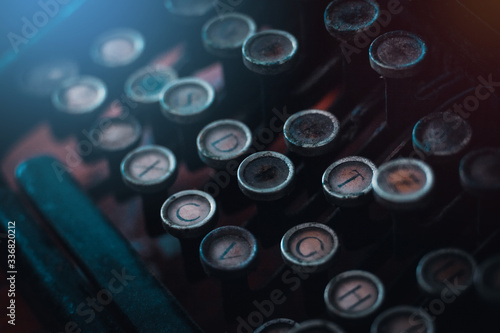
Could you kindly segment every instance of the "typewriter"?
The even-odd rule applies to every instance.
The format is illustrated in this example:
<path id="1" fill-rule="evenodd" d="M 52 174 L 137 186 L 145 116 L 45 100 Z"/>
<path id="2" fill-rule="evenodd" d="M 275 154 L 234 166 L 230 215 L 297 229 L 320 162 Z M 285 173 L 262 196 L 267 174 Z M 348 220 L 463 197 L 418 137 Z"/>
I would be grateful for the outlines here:
<path id="1" fill-rule="evenodd" d="M 374 332 L 495 332 L 499 330 L 500 286 L 500 28 L 497 17 L 500 10 L 498 1 L 448 0 L 164 0 L 142 1 L 53 0 L 23 1 L 3 1 L 0 51 L 1 141 L 0 219 L 2 332 Z"/>

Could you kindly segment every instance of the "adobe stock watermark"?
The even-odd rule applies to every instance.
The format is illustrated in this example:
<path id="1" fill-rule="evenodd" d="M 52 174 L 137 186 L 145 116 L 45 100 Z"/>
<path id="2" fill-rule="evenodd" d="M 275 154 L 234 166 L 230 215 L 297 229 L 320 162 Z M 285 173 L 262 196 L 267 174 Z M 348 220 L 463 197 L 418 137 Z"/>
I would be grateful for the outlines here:
<path id="1" fill-rule="evenodd" d="M 51 19 L 58 15 L 62 6 L 66 5 L 72 1 L 70 0 L 39 0 L 37 4 L 41 9 L 29 17 L 23 16 L 21 20 L 22 25 L 19 33 L 8 32 L 7 37 L 14 51 L 18 53 L 20 49 L 21 45 L 25 45 L 39 33 L 39 31 L 45 27 Z"/>
<path id="2" fill-rule="evenodd" d="M 110 304 L 115 296 L 123 291 L 124 287 L 128 286 L 130 281 L 132 281 L 137 277 L 127 274 L 125 268 L 122 268 L 121 273 L 113 269 L 111 273 L 114 277 L 110 279 L 106 287 L 97 292 L 96 297 L 88 297 L 77 306 L 76 310 L 76 314 L 81 317 L 85 317 L 84 322 L 88 324 L 94 320 L 96 316 L 96 312 L 99 313 L 103 311 L 105 307 Z M 85 332 L 88 330 L 82 330 L 75 321 L 69 321 L 64 325 L 64 329 L 61 333 L 78 333 Z"/>
<path id="3" fill-rule="evenodd" d="M 341 51 L 347 63 L 351 63 L 353 54 L 359 54 L 370 45 L 373 40 L 380 35 L 382 29 L 388 26 L 391 22 L 394 16 L 402 13 L 404 9 L 400 0 L 389 0 L 387 4 L 387 9 L 382 9 L 379 11 L 379 15 L 376 21 L 365 31 L 356 34 L 352 42 L 354 45 L 349 44 L 347 41 L 343 41 L 340 45 Z"/>
<path id="4" fill-rule="evenodd" d="M 109 118 L 100 118 L 94 126 L 90 129 L 84 129 L 80 132 L 84 138 L 78 141 L 76 145 L 76 149 L 69 145 L 65 146 L 66 153 L 64 163 L 57 161 L 52 162 L 52 167 L 59 181 L 63 180 L 62 175 L 67 172 L 70 172 L 80 166 L 83 162 L 82 158 L 90 155 L 97 148 L 101 145 L 104 132 L 111 126 L 112 122 Z M 139 99 L 143 96 L 149 95 L 152 92 L 156 91 L 162 82 L 155 74 L 154 70 L 155 66 L 150 66 L 151 71 L 145 71 L 142 81 L 142 85 L 134 87 L 134 93 Z M 122 110 L 121 114 L 116 118 L 120 120 L 125 119 L 131 115 L 133 109 L 137 109 L 139 105 L 123 92 L 119 97 L 118 102 L 121 106 Z"/>
<path id="5" fill-rule="evenodd" d="M 409 319 L 409 324 L 416 329 L 411 332 L 426 332 L 426 328 L 424 324 L 424 319 L 422 314 L 428 314 L 433 321 L 439 316 L 445 312 L 446 306 L 451 304 L 456 301 L 458 297 L 464 293 L 468 289 L 468 285 L 459 285 L 457 276 L 452 283 L 447 280 L 442 281 L 446 285 L 442 290 L 439 297 L 437 297 L 429 301 L 424 307 L 420 307 L 419 310 L 412 314 Z M 420 327 L 419 330 L 415 328 Z"/>
<path id="6" fill-rule="evenodd" d="M 277 135 L 283 131 L 283 124 L 290 115 L 287 110 L 286 105 L 281 111 L 275 108 L 272 110 L 273 116 L 269 121 L 268 127 L 261 129 L 257 135 L 253 137 L 251 148 L 249 150 L 249 154 L 261 151 L 269 144 L 274 141 Z M 226 165 L 225 169 L 219 170 L 212 176 L 212 180 L 208 182 L 204 185 L 203 190 L 211 195 L 215 198 L 219 195 L 221 190 L 227 188 L 233 177 L 237 175 L 237 170 L 240 163 L 236 160 L 231 160 Z"/>
<path id="7" fill-rule="evenodd" d="M 239 315 L 236 319 L 238 324 L 237 333 L 251 333 L 269 319 L 274 313 L 277 306 L 284 304 L 287 300 L 285 293 L 282 289 L 273 289 L 265 300 L 259 301 L 257 300 L 253 300 L 252 305 L 254 306 L 255 310 L 249 313 L 245 319 Z M 303 282 L 307 280 L 315 271 L 315 267 L 311 267 L 311 271 L 308 273 L 301 273 L 291 267 L 290 267 L 281 274 L 280 280 L 283 284 L 290 292 L 294 292 L 298 290 Z"/>

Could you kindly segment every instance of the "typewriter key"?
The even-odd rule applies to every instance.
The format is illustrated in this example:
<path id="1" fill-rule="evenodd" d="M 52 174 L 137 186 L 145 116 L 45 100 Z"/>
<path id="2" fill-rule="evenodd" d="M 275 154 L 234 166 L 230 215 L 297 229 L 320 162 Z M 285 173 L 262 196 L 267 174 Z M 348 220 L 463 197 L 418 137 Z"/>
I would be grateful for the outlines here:
<path id="1" fill-rule="evenodd" d="M 286 232 L 281 241 L 280 247 L 283 260 L 296 271 L 308 273 L 321 272 L 331 267 L 339 251 L 339 242 L 336 233 L 330 228 L 323 224 L 311 222 L 298 225 Z"/>
<path id="2" fill-rule="evenodd" d="M 91 76 L 81 76 L 77 77 L 71 77 L 63 81 L 52 93 L 52 103 L 57 112 L 57 119 L 54 124 L 53 131 L 56 136 L 61 138 L 73 133 L 79 133 L 90 125 L 102 110 L 108 95 L 108 91 L 107 87 L 102 80 Z"/>
<path id="3" fill-rule="evenodd" d="M 94 61 L 99 64 L 108 67 L 114 67 L 125 66 L 133 62 L 140 57 L 144 49 L 145 43 L 144 37 L 137 31 L 132 29 L 117 29 L 106 32 L 98 37 L 94 42 L 91 48 L 91 56 Z"/>
<path id="4" fill-rule="evenodd" d="M 339 117 L 350 111 L 376 82 L 378 77 L 371 71 L 367 53 L 360 50 L 352 51 L 353 45 L 360 45 L 359 35 L 361 40 L 369 39 L 368 35 L 373 35 L 370 29 L 374 28 L 380 33 L 380 26 L 377 22 L 380 10 L 377 2 L 372 0 L 334 0 L 328 5 L 324 13 L 324 24 L 328 32 L 338 41 L 342 59 L 342 75 L 343 91 L 341 96 L 332 107 L 332 108 Z"/>
<path id="5" fill-rule="evenodd" d="M 465 148 L 469 145 L 472 135 L 472 129 L 468 122 L 461 117 L 455 114 L 447 115 L 440 112 L 430 114 L 419 120 L 414 127 L 412 137 L 414 150 L 430 161 L 441 162 L 452 159 L 464 152 Z"/>
<path id="6" fill-rule="evenodd" d="M 369 272 L 357 270 L 351 270 L 340 274 L 334 277 L 328 284 L 324 293 L 324 299 L 329 313 L 334 316 L 350 320 L 356 320 L 358 324 L 360 320 L 365 319 L 373 314 L 380 309 L 385 297 L 385 290 L 383 285 L 379 278 Z"/>
<path id="7" fill-rule="evenodd" d="M 180 145 L 180 152 L 189 169 L 192 170 L 202 166 L 197 151 L 196 139 L 198 134 L 204 125 L 202 121 L 215 116 L 214 109 L 215 92 L 213 87 L 206 81 L 192 77 L 175 80 L 164 88 L 160 102 L 163 115 L 172 123 L 176 124 L 174 129 L 177 131 L 177 140 Z"/>
<path id="8" fill-rule="evenodd" d="M 164 147 L 155 145 L 146 145 L 138 148 L 130 152 L 123 160 L 121 164 L 121 173 L 124 183 L 134 191 L 141 193 L 142 197 L 143 210 L 146 223 L 146 230 L 150 236 L 157 236 L 163 232 L 161 225 L 159 222 L 160 218 L 158 213 L 163 203 L 164 197 L 161 193 L 174 183 L 177 175 L 177 162 L 173 153 L 168 149 Z"/>
<path id="9" fill-rule="evenodd" d="M 142 135 L 142 128 L 139 122 L 132 115 L 126 117 L 100 118 L 93 124 L 87 136 L 94 141 L 92 142 L 108 161 L 111 178 L 115 175 L 119 175 L 120 165 L 121 161 L 127 152 L 136 147 L 140 142 Z"/>
<path id="10" fill-rule="evenodd" d="M 373 177 L 376 172 L 376 166 L 369 160 L 362 157 L 353 156 L 341 159 L 335 162 L 324 172 L 322 181 L 324 194 L 329 202 L 340 207 L 353 207 L 361 205 L 367 201 L 372 191 L 372 181 Z"/>
<path id="11" fill-rule="evenodd" d="M 290 73 L 294 67 L 298 59 L 297 55 L 298 51 L 298 43 L 295 37 L 291 34 L 287 32 L 279 30 L 264 30 L 249 37 L 244 43 L 242 47 L 243 63 L 250 71 L 256 73 L 260 79 L 262 107 L 262 113 L 260 121 L 267 125 L 271 112 L 274 108 L 281 110 L 286 104 L 286 97 L 288 93 L 288 87 L 290 83 L 286 79 L 286 74 Z"/>
<path id="12" fill-rule="evenodd" d="M 238 184 L 242 192 L 251 199 L 259 201 L 272 201 L 282 198 L 291 192 L 294 184 L 295 169 L 293 164 L 290 159 L 280 153 L 267 151 L 252 154 L 243 161 L 238 168 L 237 176 L 238 178 Z"/>
<path id="13" fill-rule="evenodd" d="M 298 225 L 292 228 L 285 233 L 281 241 L 280 247 L 282 257 L 285 263 L 298 273 L 309 273 L 308 279 L 303 281 L 302 286 L 304 291 L 305 305 L 308 312 L 312 315 L 323 310 L 324 305 L 323 300 L 324 289 L 328 281 L 328 276 L 326 270 L 330 268 L 338 255 L 339 249 L 339 242 L 336 233 L 330 228 L 323 224 L 311 222 Z"/>
<path id="14" fill-rule="evenodd" d="M 216 221 L 215 217 L 216 209 L 216 203 L 212 196 L 204 192 L 196 190 L 186 190 L 177 193 L 171 196 L 166 200 L 161 209 L 161 216 L 164 228 L 171 234 L 176 237 L 181 239 L 188 238 L 195 238 L 203 236 L 215 226 Z"/>
<path id="15" fill-rule="evenodd" d="M 244 123 L 235 120 L 225 119 L 213 122 L 204 127 L 197 137 L 197 143 L 198 153 L 202 161 L 209 166 L 216 169 L 224 169 L 229 162 L 234 161 L 235 163 L 240 161 L 249 153 L 252 142 L 252 134 L 250 130 Z"/>
<path id="16" fill-rule="evenodd" d="M 376 317 L 371 326 L 370 333 L 388 333 L 411 332 L 434 333 L 435 329 L 433 321 L 429 314 L 428 314 L 419 308 L 411 306 L 397 306 L 388 309 Z"/>
<path id="17" fill-rule="evenodd" d="M 327 7 L 324 14 L 324 20 L 327 31 L 335 38 L 342 42 L 348 42 L 355 36 L 360 33 L 368 30 L 375 23 L 378 18 L 380 9 L 378 4 L 374 1 L 370 0 L 336 0 L 331 2 Z"/>
<path id="18" fill-rule="evenodd" d="M 199 256 L 199 246 L 203 237 L 216 226 L 216 203 L 212 196 L 207 193 L 196 190 L 186 190 L 174 194 L 167 199 L 161 208 L 160 213 L 164 229 L 180 241 L 186 276 L 190 281 L 195 282 L 199 280 L 203 276 L 203 272 Z"/>
<path id="19" fill-rule="evenodd" d="M 390 210 L 391 210 L 393 223 L 393 248 L 395 256 L 404 256 L 416 251 L 421 244 L 422 230 L 419 225 L 425 207 L 430 203 L 434 187 L 434 174 L 432 170 L 426 163 L 419 160 L 408 158 L 400 158 L 383 164 L 376 171 L 372 181 L 372 186 L 376 201 Z"/>
<path id="20" fill-rule="evenodd" d="M 419 160 L 408 158 L 401 158 L 386 163 L 380 166 L 373 178 L 372 185 L 376 200 L 383 205 L 393 210 L 412 210 L 424 207 L 429 201 L 434 185 L 434 175 L 432 170 L 426 163 Z"/>
<path id="21" fill-rule="evenodd" d="M 416 106 L 417 104 L 421 108 L 425 108 L 413 97 L 413 93 L 417 90 L 418 84 L 413 78 L 417 76 L 423 70 L 427 56 L 427 47 L 424 41 L 417 35 L 404 31 L 393 31 L 384 34 L 376 38 L 372 43 L 369 50 L 370 64 L 373 69 L 379 74 L 385 78 L 386 88 L 386 118 L 389 128 L 401 127 L 412 122 L 421 111 Z"/>
<path id="22" fill-rule="evenodd" d="M 433 251 L 422 257 L 417 266 L 416 275 L 419 286 L 425 293 L 434 296 L 444 295 L 445 292 L 452 293 L 448 288 L 459 285 L 461 293 L 472 285 L 474 272 L 476 268 L 476 263 L 472 256 L 463 250 L 452 248 L 447 248 Z"/>
<path id="23" fill-rule="evenodd" d="M 224 310 L 227 318 L 233 318 L 238 314 L 244 313 L 245 309 L 251 301 L 251 295 L 247 279 L 247 275 L 257 267 L 258 251 L 257 242 L 254 236 L 247 230 L 243 228 L 235 226 L 224 226 L 213 230 L 203 238 L 199 248 L 201 264 L 207 274 L 222 279 L 221 287 L 222 289 Z"/>
<path id="24" fill-rule="evenodd" d="M 121 164 L 121 172 L 124 182 L 135 191 L 143 193 L 153 193 L 161 191 L 172 185 L 175 180 L 177 169 L 177 163 L 174 154 L 168 149 L 164 147 L 153 145 L 146 145 L 138 148 L 129 153 L 123 160 Z"/>
<path id="25" fill-rule="evenodd" d="M 256 32 L 256 25 L 253 19 L 246 15 L 237 13 L 230 13 L 217 16 L 206 22 L 202 29 L 202 39 L 205 49 L 211 54 L 219 58 L 223 67 L 225 98 L 231 100 L 230 105 L 238 105 L 239 108 L 242 102 L 257 94 L 258 90 L 258 83 L 256 79 L 245 67 L 242 62 L 241 55 L 242 46 L 245 40 Z M 227 107 L 228 111 L 234 107 Z M 240 82 L 246 82 L 242 86 Z"/>
<path id="26" fill-rule="evenodd" d="M 469 153 L 461 160 L 459 169 L 460 181 L 463 188 L 469 193 L 477 198 L 477 229 L 481 237 L 487 236 L 498 228 L 498 222 L 500 218 L 498 207 L 498 200 L 500 196 L 500 149 L 496 148 L 483 148 Z"/>
<path id="27" fill-rule="evenodd" d="M 207 118 L 210 114 L 211 107 L 213 106 L 215 93 L 213 87 L 205 81 L 197 78 L 183 78 L 174 81 L 167 85 L 162 92 L 160 101 L 163 114 L 166 118 L 176 123 L 183 124 L 190 124 Z"/>
<path id="28" fill-rule="evenodd" d="M 290 330 L 289 333 L 313 333 L 317 332 L 328 333 L 344 333 L 344 330 L 334 323 L 325 320 L 315 319 L 302 322 L 298 325 Z"/>
<path id="29" fill-rule="evenodd" d="M 488 259 L 479 265 L 478 269 L 474 272 L 474 281 L 473 281 L 475 289 L 480 298 L 490 306 L 498 308 L 500 305 L 500 257 L 496 256 Z"/>
<path id="30" fill-rule="evenodd" d="M 339 128 L 339 121 L 334 115 L 326 111 L 314 110 L 307 110 L 296 113 L 287 119 L 284 125 L 284 129 L 285 143 L 290 151 L 302 156 L 316 156 L 323 155 L 329 152 L 334 148 L 338 138 Z"/>
<path id="31" fill-rule="evenodd" d="M 289 332 L 290 329 L 298 325 L 297 324 L 296 322 L 290 319 L 282 318 L 278 318 L 269 321 L 258 327 L 254 332 L 255 333 L 285 333 Z"/>
<path id="32" fill-rule="evenodd" d="M 75 116 L 82 116 L 94 113 L 102 106 L 107 96 L 107 88 L 103 81 L 97 78 L 89 76 L 82 76 L 78 77 L 72 77 L 62 82 L 60 86 L 56 89 L 52 95 L 52 101 L 57 110 L 65 114 Z"/>

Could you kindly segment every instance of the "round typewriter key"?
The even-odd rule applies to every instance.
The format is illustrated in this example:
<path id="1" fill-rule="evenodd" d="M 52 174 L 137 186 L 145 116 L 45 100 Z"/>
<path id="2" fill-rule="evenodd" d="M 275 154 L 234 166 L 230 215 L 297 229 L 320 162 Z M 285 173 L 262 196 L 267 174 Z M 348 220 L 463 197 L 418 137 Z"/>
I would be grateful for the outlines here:
<path id="1" fill-rule="evenodd" d="M 368 272 L 359 270 L 351 270 L 340 274 L 334 277 L 328 284 L 324 293 L 324 299 L 330 314 L 347 319 L 359 320 L 368 317 L 374 313 L 380 308 L 385 296 L 385 290 L 381 281 L 374 275 Z"/>
<path id="2" fill-rule="evenodd" d="M 177 193 L 171 196 L 166 200 L 161 209 L 161 216 L 164 228 L 175 237 L 182 238 L 193 238 L 201 236 L 205 234 L 215 226 L 215 218 L 216 207 L 215 200 L 207 193 L 196 190 L 185 190 Z"/>
<path id="3" fill-rule="evenodd" d="M 455 114 L 447 115 L 440 112 L 430 114 L 418 121 L 414 127 L 412 136 L 414 149 L 431 160 L 437 160 L 448 159 L 456 156 L 463 152 L 470 142 L 472 135 L 472 129 L 468 122 L 461 117 Z"/>
<path id="4" fill-rule="evenodd" d="M 177 79 L 177 75 L 175 71 L 169 67 L 161 66 L 147 66 L 136 71 L 128 78 L 125 84 L 125 92 L 128 98 L 135 102 L 144 103 L 158 103 L 162 96 L 162 92 L 166 85 Z"/>
<path id="5" fill-rule="evenodd" d="M 202 33 L 202 40 L 207 51 L 217 56 L 225 58 L 228 57 L 233 58 L 237 58 L 241 56 L 241 49 L 245 40 L 250 36 L 254 34 L 256 30 L 256 24 L 249 16 L 237 13 L 229 13 L 214 17 L 203 26 Z"/>
<path id="6" fill-rule="evenodd" d="M 381 75 L 388 78 L 405 78 L 413 76 L 417 74 L 422 70 L 427 51 L 427 47 L 424 41 L 416 35 L 405 31 L 393 31 L 384 34 L 375 39 L 371 45 L 369 51 L 371 65 L 374 70 Z"/>
<path id="7" fill-rule="evenodd" d="M 315 333 L 319 332 L 324 333 L 344 333 L 344 330 L 334 323 L 325 320 L 315 319 L 305 321 L 288 331 L 290 333 Z"/>
<path id="8" fill-rule="evenodd" d="M 53 60 L 42 63 L 30 68 L 20 76 L 19 84 L 22 89 L 32 95 L 42 97 L 50 96 L 57 87 L 65 80 L 79 75 L 79 68 L 76 62 L 71 60 L 61 59 L 59 60 Z"/>
<path id="9" fill-rule="evenodd" d="M 225 119 L 210 123 L 202 129 L 197 138 L 197 143 L 198 153 L 202 161 L 209 166 L 218 169 L 224 169 L 229 161 L 239 161 L 248 154 L 250 148 L 252 143 L 252 134 L 250 130 L 244 123 L 235 120 Z"/>
<path id="10" fill-rule="evenodd" d="M 469 153 L 463 158 L 460 164 L 460 178 L 462 186 L 470 193 L 480 198 L 497 198 L 500 194 L 500 149 L 496 148 L 483 148 Z"/>
<path id="11" fill-rule="evenodd" d="M 285 142 L 289 150 L 303 156 L 317 156 L 325 154 L 331 151 L 334 147 L 338 137 L 339 129 L 339 122 L 335 116 L 329 112 L 317 110 L 307 110 L 296 113 L 287 119 L 284 125 L 284 130 Z"/>
<path id="12" fill-rule="evenodd" d="M 238 184 L 242 192 L 251 199 L 259 201 L 272 201 L 282 198 L 291 192 L 294 184 L 295 169 L 293 163 L 285 156 L 277 152 L 265 151 L 252 154 L 243 161 L 238 168 L 237 176 L 238 178 Z"/>
<path id="13" fill-rule="evenodd" d="M 475 289 L 481 299 L 487 303 L 496 307 L 500 307 L 500 257 L 496 256 L 488 259 L 480 264 L 474 275 L 474 283 Z"/>
<path id="14" fill-rule="evenodd" d="M 396 210 L 411 210 L 423 207 L 428 203 L 434 186 L 434 177 L 432 169 L 426 163 L 419 160 L 408 158 L 401 158 L 386 163 L 380 166 L 373 178 L 372 185 L 376 200 L 388 208 Z"/>
<path id="15" fill-rule="evenodd" d="M 451 294 L 450 288 L 459 285 L 463 293 L 464 289 L 461 288 L 468 288 L 471 286 L 476 265 L 475 261 L 470 254 L 459 249 L 451 248 L 447 248 L 433 251 L 425 255 L 419 262 L 416 272 L 417 281 L 421 289 L 428 294 L 433 296 L 442 295 L 446 289 Z"/>
<path id="16" fill-rule="evenodd" d="M 255 333 L 286 333 L 290 331 L 293 327 L 297 326 L 296 322 L 290 319 L 282 318 L 278 318 L 269 321 L 258 327 L 254 332 Z"/>
<path id="17" fill-rule="evenodd" d="M 207 274 L 220 277 L 224 279 L 228 279 L 244 277 L 254 269 L 257 263 L 257 243 L 255 238 L 250 232 L 243 228 L 235 226 L 224 226 L 214 230 L 205 236 L 200 245 L 200 256 L 201 262 Z"/>
<path id="18" fill-rule="evenodd" d="M 187 17 L 200 17 L 206 15 L 215 5 L 216 1 L 212 0 L 165 0 L 164 3 L 167 10 L 173 14 L 180 16 Z"/>
<path id="19" fill-rule="evenodd" d="M 107 32 L 99 36 L 95 41 L 91 49 L 91 58 L 97 63 L 109 67 L 114 67 L 125 66 L 135 61 L 143 53 L 145 42 L 143 36 L 138 31 L 131 29 L 116 29 Z"/>
<path id="20" fill-rule="evenodd" d="M 339 243 L 336 233 L 330 228 L 323 224 L 311 222 L 298 225 L 290 229 L 282 238 L 280 247 L 283 260 L 296 271 L 301 272 L 320 272 L 330 268 L 339 250 Z"/>
<path id="21" fill-rule="evenodd" d="M 298 48 L 298 44 L 296 38 L 288 32 L 277 30 L 266 30 L 255 34 L 248 38 L 244 43 L 242 48 L 243 56 L 243 61 L 246 67 L 252 71 L 262 75 L 275 75 L 289 70 L 294 64 Z"/>
<path id="22" fill-rule="evenodd" d="M 213 105 L 215 93 L 213 87 L 205 81 L 197 78 L 183 78 L 172 82 L 164 88 L 160 102 L 164 116 L 171 121 L 182 124 L 186 124 L 196 122 L 209 116 L 211 107 Z"/>
<path id="23" fill-rule="evenodd" d="M 349 207 L 358 206 L 366 202 L 368 197 L 371 193 L 372 189 L 372 180 L 376 170 L 375 165 L 369 160 L 362 157 L 353 156 L 341 159 L 335 162 L 324 172 L 322 181 L 324 194 L 329 202 L 342 207 Z"/>
<path id="24" fill-rule="evenodd" d="M 410 306 L 398 306 L 389 309 L 377 316 L 371 326 L 370 333 L 390 333 L 411 332 L 434 333 L 435 329 L 433 321 L 429 314 L 428 314 L 419 308 Z"/>
<path id="25" fill-rule="evenodd" d="M 385 78 L 386 119 L 389 129 L 392 130 L 406 126 L 417 120 L 422 114 L 424 110 L 433 109 L 438 106 L 433 106 L 430 101 L 423 98 L 416 98 L 417 92 L 422 88 L 422 84 L 425 80 L 419 79 L 418 74 L 424 75 L 423 69 L 425 65 L 427 57 L 427 47 L 424 41 L 416 35 L 405 31 L 393 31 L 384 34 L 375 39 L 372 43 L 369 50 L 370 65 L 374 71 Z"/>
<path id="26" fill-rule="evenodd" d="M 107 89 L 103 81 L 97 78 L 89 76 L 81 76 L 69 78 L 61 83 L 59 87 L 54 92 L 52 96 L 52 101 L 56 109 L 66 114 L 77 115 L 89 114 L 94 112 L 102 106 L 107 96 Z"/>
<path id="27" fill-rule="evenodd" d="M 324 21 L 327 31 L 334 37 L 341 41 L 347 41 L 357 34 L 367 30 L 376 22 L 379 16 L 379 6 L 377 2 L 370 0 L 336 0 L 331 2 L 327 7 L 324 14 Z"/>
<path id="28" fill-rule="evenodd" d="M 151 193 L 158 192 L 167 188 L 175 181 L 177 170 L 177 163 L 174 154 L 168 149 L 164 147 L 153 145 L 146 145 L 138 148 L 129 153 L 123 160 L 121 164 L 121 172 L 123 180 L 128 186 L 137 191 L 143 193 Z"/>

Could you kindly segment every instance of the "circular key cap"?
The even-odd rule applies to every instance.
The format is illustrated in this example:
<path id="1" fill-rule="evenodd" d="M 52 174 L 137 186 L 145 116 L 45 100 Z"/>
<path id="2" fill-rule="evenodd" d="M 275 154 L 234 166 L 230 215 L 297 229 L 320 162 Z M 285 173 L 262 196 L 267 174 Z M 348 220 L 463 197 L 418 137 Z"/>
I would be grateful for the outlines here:
<path id="1" fill-rule="evenodd" d="M 263 201 L 271 201 L 279 199 L 290 193 L 294 185 L 295 173 L 295 169 L 293 164 L 288 157 L 280 153 L 268 151 L 254 153 L 248 157 L 239 165 L 237 175 L 239 188 L 245 195 L 254 200 Z"/>
<path id="2" fill-rule="evenodd" d="M 216 56 L 227 58 L 241 57 L 241 49 L 244 42 L 247 38 L 255 33 L 256 29 L 256 25 L 253 19 L 246 15 L 235 13 L 230 13 L 217 16 L 210 20 L 203 26 L 202 33 L 202 40 L 207 51 Z"/>
<path id="3" fill-rule="evenodd" d="M 467 191 L 480 198 L 497 198 L 500 194 L 500 149 L 496 148 L 484 148 L 468 153 L 461 161 L 459 170 L 461 183 L 464 188 Z"/>
<path id="4" fill-rule="evenodd" d="M 334 147 L 338 138 L 339 128 L 339 122 L 335 116 L 329 112 L 317 110 L 307 110 L 296 113 L 287 119 L 284 125 L 284 129 L 285 142 L 289 150 L 303 156 L 317 156 L 325 154 L 331 151 Z"/>
<path id="5" fill-rule="evenodd" d="M 420 208 L 426 205 L 430 198 L 434 184 L 434 175 L 432 170 L 426 163 L 419 160 L 408 158 L 401 158 L 382 164 L 373 177 L 372 185 L 376 200 L 390 209 L 399 210 L 411 210 Z"/>
<path id="6" fill-rule="evenodd" d="M 155 145 L 146 145 L 138 148 L 130 152 L 123 160 L 121 164 L 121 172 L 123 180 L 126 185 L 139 192 L 146 193 L 151 193 L 158 192 L 170 186 L 175 180 L 177 172 L 177 163 L 174 154 L 168 149 L 164 147 Z"/>
<path id="7" fill-rule="evenodd" d="M 421 289 L 428 294 L 434 296 L 443 295 L 446 289 L 448 294 L 453 295 L 456 288 L 460 288 L 460 292 L 464 292 L 464 288 L 469 288 L 473 281 L 473 277 L 476 266 L 475 261 L 471 255 L 466 252 L 459 249 L 451 248 L 446 248 L 427 253 L 419 262 L 416 272 L 417 281 Z"/>
<path id="8" fill-rule="evenodd" d="M 89 76 L 82 76 L 78 77 L 73 77 L 63 81 L 59 87 L 53 92 L 52 101 L 55 107 L 60 111 L 68 114 L 77 115 L 88 114 L 97 110 L 104 102 L 107 96 L 107 89 L 103 81 L 97 78 Z"/>
<path id="9" fill-rule="evenodd" d="M 177 74 L 172 68 L 163 66 L 147 66 L 140 69 L 133 73 L 127 80 L 125 84 L 125 90 L 126 96 L 134 102 L 145 103 L 156 103 L 160 101 L 164 88 L 170 83 L 177 79 Z"/>
<path id="10" fill-rule="evenodd" d="M 207 274 L 219 277 L 225 279 L 230 279 L 244 277 L 256 267 L 257 263 L 257 243 L 255 237 L 247 230 L 243 228 L 235 226 L 224 226 L 214 230 L 205 236 L 200 245 L 200 260 Z"/>
<path id="11" fill-rule="evenodd" d="M 298 225 L 287 231 L 283 237 L 280 245 L 282 257 L 286 264 L 290 266 L 296 271 L 310 273 L 323 271 L 331 267 L 339 250 L 339 242 L 336 233 L 326 225 L 318 223 L 311 222 Z"/>
<path id="12" fill-rule="evenodd" d="M 285 333 L 289 332 L 289 330 L 297 325 L 298 324 L 294 321 L 290 319 L 282 318 L 278 318 L 269 321 L 258 327 L 254 332 L 255 333 Z"/>
<path id="13" fill-rule="evenodd" d="M 199 17 L 205 15 L 215 6 L 216 0 L 165 0 L 164 4 L 168 11 L 176 15 L 187 17 Z"/>
<path id="14" fill-rule="evenodd" d="M 415 151 L 419 152 L 424 156 L 432 160 L 437 160 L 441 161 L 458 155 L 467 147 L 471 140 L 472 134 L 472 129 L 468 122 L 461 117 L 455 114 L 447 114 L 439 112 L 430 114 L 424 117 L 417 122 L 413 130 L 412 140 Z"/>
<path id="15" fill-rule="evenodd" d="M 427 52 L 427 47 L 424 41 L 416 35 L 405 31 L 393 31 L 384 34 L 376 38 L 372 43 L 369 50 L 370 60 L 371 67 L 379 74 L 387 78 L 405 78 L 414 76 L 422 70 Z"/>
<path id="16" fill-rule="evenodd" d="M 95 143 L 99 149 L 106 154 L 107 153 L 113 154 L 125 151 L 138 144 L 142 135 L 142 128 L 139 122 L 132 116 L 122 118 L 120 117 L 107 118 L 101 118 L 96 121 L 89 132 L 90 137 L 97 140 Z"/>
<path id="17" fill-rule="evenodd" d="M 163 113 L 166 118 L 174 122 L 182 124 L 187 124 L 199 121 L 209 116 L 211 107 L 213 105 L 215 94 L 213 87 L 205 81 L 197 78 L 183 78 L 172 82 L 164 88 L 160 101 Z"/>
<path id="18" fill-rule="evenodd" d="M 25 91 L 33 95 L 41 97 L 50 96 L 57 87 L 65 80 L 69 78 L 76 77 L 79 75 L 79 67 L 75 61 L 64 59 L 57 60 L 52 60 L 38 64 L 30 68 L 19 77 L 19 86 Z"/>
<path id="19" fill-rule="evenodd" d="M 290 70 L 293 66 L 297 58 L 298 42 L 294 36 L 287 32 L 279 30 L 266 30 L 257 33 L 246 39 L 242 47 L 243 57 L 243 61 L 246 67 L 252 71 L 264 75 L 275 75 Z"/>
<path id="20" fill-rule="evenodd" d="M 379 6 L 375 1 L 369 0 L 336 0 L 331 2 L 327 7 L 324 14 L 324 22 L 327 30 L 332 36 L 341 41 L 345 41 L 349 40 L 357 34 L 367 30 L 375 23 L 379 16 L 380 11 Z"/>
<path id="21" fill-rule="evenodd" d="M 123 29 L 117 29 L 106 32 L 98 37 L 93 44 L 91 48 L 91 56 L 94 61 L 99 64 L 108 67 L 114 67 L 125 66 L 135 61 L 142 53 L 144 49 L 145 43 L 144 37 L 137 31 L 132 29 L 125 28 Z"/>
<path id="22" fill-rule="evenodd" d="M 496 306 L 500 306 L 500 256 L 496 256 L 488 259 L 481 264 L 475 272 L 474 277 L 474 285 L 477 292 L 480 298 L 490 304 Z"/>
<path id="23" fill-rule="evenodd" d="M 319 332 L 324 333 L 344 333 L 344 330 L 334 323 L 325 320 L 315 319 L 305 321 L 288 331 L 288 333 L 315 333 Z"/>
<path id="24" fill-rule="evenodd" d="M 358 320 L 367 317 L 374 313 L 380 308 L 385 296 L 385 289 L 379 278 L 369 272 L 358 270 L 351 270 L 340 274 L 334 277 L 327 285 L 324 294 L 325 303 L 330 314 L 347 319 L 354 319 Z"/>
<path id="25" fill-rule="evenodd" d="M 351 156 L 339 160 L 335 162 L 327 168 L 323 175 L 322 181 L 324 194 L 330 203 L 343 207 L 351 207 L 360 205 L 366 202 L 372 190 L 372 180 L 376 170 L 375 165 L 369 160 L 363 157 Z"/>
<path id="26" fill-rule="evenodd" d="M 165 202 L 161 208 L 161 216 L 164 228 L 171 234 L 178 238 L 193 238 L 201 236 L 205 234 L 215 226 L 216 221 L 215 217 L 216 209 L 216 203 L 212 196 L 205 192 L 197 190 L 186 190 L 177 193 L 169 197 Z"/>
<path id="27" fill-rule="evenodd" d="M 419 308 L 410 306 L 397 306 L 388 309 L 376 317 L 371 326 L 370 333 L 390 333 L 411 332 L 434 333 L 435 329 L 433 321 L 429 314 L 428 314 Z"/>
<path id="28" fill-rule="evenodd" d="M 224 119 L 213 122 L 204 127 L 197 137 L 197 143 L 198 153 L 202 161 L 209 166 L 217 169 L 221 169 L 225 167 L 229 161 L 239 162 L 244 157 L 248 154 L 252 143 L 252 134 L 249 128 L 243 123 L 239 121 L 228 119 Z"/>

